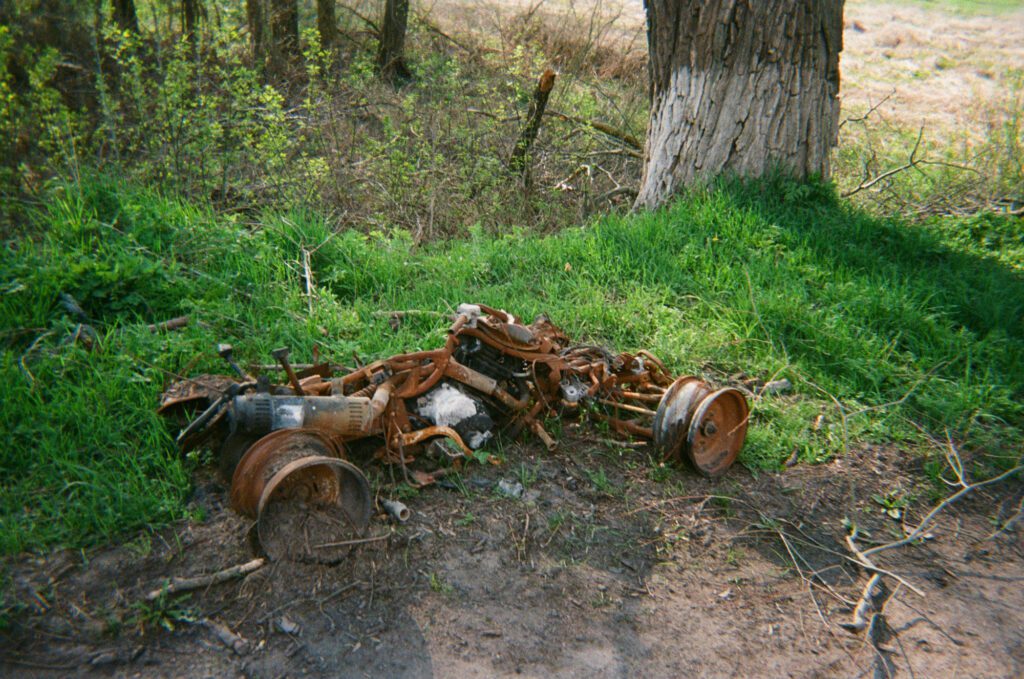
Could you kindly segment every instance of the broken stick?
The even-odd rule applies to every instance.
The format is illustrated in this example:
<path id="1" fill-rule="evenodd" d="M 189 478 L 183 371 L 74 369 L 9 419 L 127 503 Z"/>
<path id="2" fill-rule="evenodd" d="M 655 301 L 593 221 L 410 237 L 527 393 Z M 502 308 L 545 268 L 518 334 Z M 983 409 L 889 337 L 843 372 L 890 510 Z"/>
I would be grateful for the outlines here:
<path id="1" fill-rule="evenodd" d="M 153 333 L 176 330 L 188 326 L 190 320 L 188 316 L 179 316 L 160 323 L 152 324 L 148 325 L 148 330 Z"/>
<path id="2" fill-rule="evenodd" d="M 153 601 L 164 595 L 175 594 L 202 588 L 222 583 L 234 578 L 243 576 L 262 568 L 266 563 L 266 558 L 258 558 L 249 562 L 206 575 L 188 578 L 174 578 L 165 586 L 151 591 L 145 596 L 145 601 Z"/>
<path id="3" fill-rule="evenodd" d="M 553 88 L 556 75 L 552 69 L 546 69 L 540 78 L 532 98 L 528 114 L 527 122 L 520 135 L 509 161 L 509 169 L 514 172 L 525 173 L 527 166 L 527 155 L 538 133 L 550 93 Z"/>
<path id="4" fill-rule="evenodd" d="M 593 129 L 617 140 L 621 142 L 628 147 L 637 151 L 642 151 L 644 147 L 643 143 L 635 136 L 625 131 L 621 130 L 601 121 L 585 119 L 558 111 L 552 110 L 547 112 L 547 115 L 552 116 L 564 121 L 580 124 Z M 641 157 L 639 153 L 633 153 L 637 157 Z"/>

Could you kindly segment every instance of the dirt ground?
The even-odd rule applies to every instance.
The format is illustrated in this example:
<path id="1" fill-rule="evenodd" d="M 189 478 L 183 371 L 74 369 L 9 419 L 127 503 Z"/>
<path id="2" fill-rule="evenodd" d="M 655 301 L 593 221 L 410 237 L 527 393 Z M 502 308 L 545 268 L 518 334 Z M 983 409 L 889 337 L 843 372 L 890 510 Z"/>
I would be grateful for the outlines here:
<path id="1" fill-rule="evenodd" d="M 154 537 L 82 553 L 70 551 L 13 563 L 17 596 L 29 607 L 2 641 L 0 672 L 5 676 L 285 677 L 704 676 L 917 676 L 1015 677 L 1024 674 L 1024 546 L 1019 528 L 993 535 L 993 518 L 1012 516 L 1024 493 L 1020 483 L 980 491 L 944 513 L 926 541 L 877 559 L 922 594 L 899 586 L 885 610 L 887 623 L 877 652 L 858 634 L 843 628 L 867 578 L 847 556 L 843 519 L 848 516 L 870 535 L 861 546 L 892 540 L 901 524 L 915 525 L 931 502 L 918 465 L 894 449 L 864 448 L 832 463 L 755 476 L 738 466 L 718 482 L 651 464 L 645 448 L 620 447 L 568 427 L 557 455 L 519 444 L 507 447 L 504 465 L 469 465 L 459 478 L 405 499 L 414 516 L 400 527 L 375 517 L 370 533 L 386 538 L 363 545 L 339 566 L 273 563 L 243 578 L 186 595 L 172 604 L 144 604 L 144 595 L 172 578 L 208 573 L 252 560 L 247 523 L 225 508 L 225 491 L 213 481 L 199 481 L 193 502 L 208 518 L 173 527 Z M 894 490 L 916 499 L 897 521 L 872 497 Z M 523 497 L 505 497 L 496 489 L 501 480 L 524 483 Z"/>

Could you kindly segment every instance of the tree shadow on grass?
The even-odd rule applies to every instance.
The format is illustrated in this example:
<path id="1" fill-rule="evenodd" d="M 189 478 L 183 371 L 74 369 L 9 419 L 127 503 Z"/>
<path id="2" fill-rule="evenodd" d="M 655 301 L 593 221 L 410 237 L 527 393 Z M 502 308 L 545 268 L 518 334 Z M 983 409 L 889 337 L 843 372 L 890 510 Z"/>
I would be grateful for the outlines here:
<path id="1" fill-rule="evenodd" d="M 989 215 L 970 218 L 943 218 L 919 225 L 873 216 L 837 198 L 831 186 L 799 185 L 777 177 L 758 183 L 723 183 L 716 194 L 728 206 L 727 215 L 743 214 L 759 233 L 749 239 L 740 264 L 749 281 L 733 298 L 753 307 L 762 328 L 806 374 L 834 386 L 841 396 L 876 405 L 900 399 L 928 424 L 965 431 L 982 419 L 1017 428 L 1022 422 L 1021 396 L 1024 392 L 1024 268 L 1024 229 L 1019 219 Z"/>

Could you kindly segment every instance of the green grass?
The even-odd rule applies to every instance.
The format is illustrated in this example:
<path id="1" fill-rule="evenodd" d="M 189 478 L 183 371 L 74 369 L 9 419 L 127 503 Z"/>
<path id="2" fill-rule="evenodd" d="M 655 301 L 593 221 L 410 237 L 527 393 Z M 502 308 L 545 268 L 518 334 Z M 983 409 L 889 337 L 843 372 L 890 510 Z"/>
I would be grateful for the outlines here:
<path id="1" fill-rule="evenodd" d="M 267 361 L 270 348 L 290 344 L 295 361 L 307 360 L 314 344 L 334 358 L 373 357 L 443 344 L 446 323 L 442 319 L 413 315 L 395 332 L 377 310 L 416 309 L 446 311 L 467 300 L 506 308 L 526 319 L 545 311 L 573 337 L 625 350 L 647 347 L 678 371 L 720 379 L 738 371 L 766 379 L 788 377 L 795 385 L 791 395 L 761 399 L 755 406 L 742 463 L 754 468 L 779 468 L 795 449 L 802 461 L 828 460 L 850 441 L 893 441 L 911 449 L 924 439 L 918 427 L 939 437 L 948 429 L 984 462 L 999 465 L 1019 450 L 1024 376 L 1024 245 L 1020 222 L 1005 218 L 938 219 L 916 227 L 873 217 L 837 200 L 830 189 L 770 181 L 752 185 L 729 184 L 687 197 L 655 214 L 611 218 L 549 237 L 510 228 L 496 237 L 477 229 L 466 239 L 415 247 L 407 233 L 338 233 L 315 214 L 265 215 L 250 223 L 99 178 L 54 186 L 21 238 L 7 242 L 0 256 L 0 389 L 0 472 L 0 552 L 7 554 L 59 545 L 81 546 L 185 516 L 193 461 L 180 458 L 172 444 L 173 431 L 153 413 L 163 382 L 174 374 L 225 370 L 212 351 L 216 341 L 232 342 L 241 361 Z M 78 298 L 101 337 L 101 348 L 91 352 L 66 340 L 74 325 L 56 301 L 63 290 Z M 188 313 L 194 322 L 180 332 L 154 336 L 145 325 Z M 311 302 L 305 297 L 301 249 L 309 249 L 316 291 Z M 828 416 L 824 428 L 811 427 L 820 412 Z M 845 432 L 835 402 L 849 413 Z"/>
<path id="2" fill-rule="evenodd" d="M 1020 0 L 912 0 L 913 4 L 917 4 L 930 8 L 937 8 L 957 13 L 970 15 L 979 14 L 995 14 L 1019 10 L 1022 5 Z"/>

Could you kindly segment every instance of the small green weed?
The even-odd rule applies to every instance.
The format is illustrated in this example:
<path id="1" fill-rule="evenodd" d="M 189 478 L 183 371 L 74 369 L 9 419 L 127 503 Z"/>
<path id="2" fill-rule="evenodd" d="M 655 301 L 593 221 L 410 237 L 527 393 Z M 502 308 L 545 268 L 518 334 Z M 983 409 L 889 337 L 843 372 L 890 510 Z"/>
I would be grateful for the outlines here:
<path id="1" fill-rule="evenodd" d="M 650 458 L 647 475 L 650 480 L 660 483 L 666 481 L 671 477 L 672 473 L 671 467 L 661 461 L 656 461 Z"/>
<path id="2" fill-rule="evenodd" d="M 452 585 L 445 580 L 442 576 L 435 572 L 431 572 L 429 578 L 429 586 L 433 592 L 446 595 L 450 594 L 454 591 Z"/>
<path id="3" fill-rule="evenodd" d="M 904 512 L 910 502 L 909 498 L 899 489 L 888 491 L 885 495 L 873 494 L 871 497 L 874 502 L 880 506 L 882 511 L 891 518 L 896 519 L 902 518 Z"/>
<path id="4" fill-rule="evenodd" d="M 124 544 L 125 548 L 136 558 L 146 558 L 152 551 L 152 537 L 148 534 L 140 534 L 139 536 Z"/>
<path id="5" fill-rule="evenodd" d="M 616 488 L 608 478 L 604 469 L 600 468 L 596 470 L 585 470 L 585 474 L 595 489 L 602 493 L 611 495 Z"/>
<path id="6" fill-rule="evenodd" d="M 395 489 L 395 494 L 397 498 L 403 500 L 413 498 L 418 496 L 420 492 L 419 489 L 406 483 L 402 482 L 397 485 Z"/>
<path id="7" fill-rule="evenodd" d="M 554 533 L 560 529 L 567 519 L 566 513 L 560 511 L 556 511 L 547 517 L 547 528 L 550 533 Z"/>
<path id="8" fill-rule="evenodd" d="M 137 602 L 131 605 L 133 614 L 129 616 L 129 624 L 137 626 L 142 633 L 150 629 L 158 627 L 171 632 L 175 631 L 176 627 L 184 623 L 195 623 L 198 619 L 196 612 L 183 604 L 188 597 L 176 597 L 163 593 L 156 599 L 149 602 Z"/>
<path id="9" fill-rule="evenodd" d="M 518 482 L 522 485 L 524 490 L 528 490 L 537 480 L 537 473 L 536 468 L 521 462 L 516 471 Z"/>
<path id="10" fill-rule="evenodd" d="M 450 482 L 463 497 L 468 498 L 472 497 L 472 492 L 468 487 L 461 473 L 457 472 L 452 472 L 446 475 L 446 479 Z"/>

